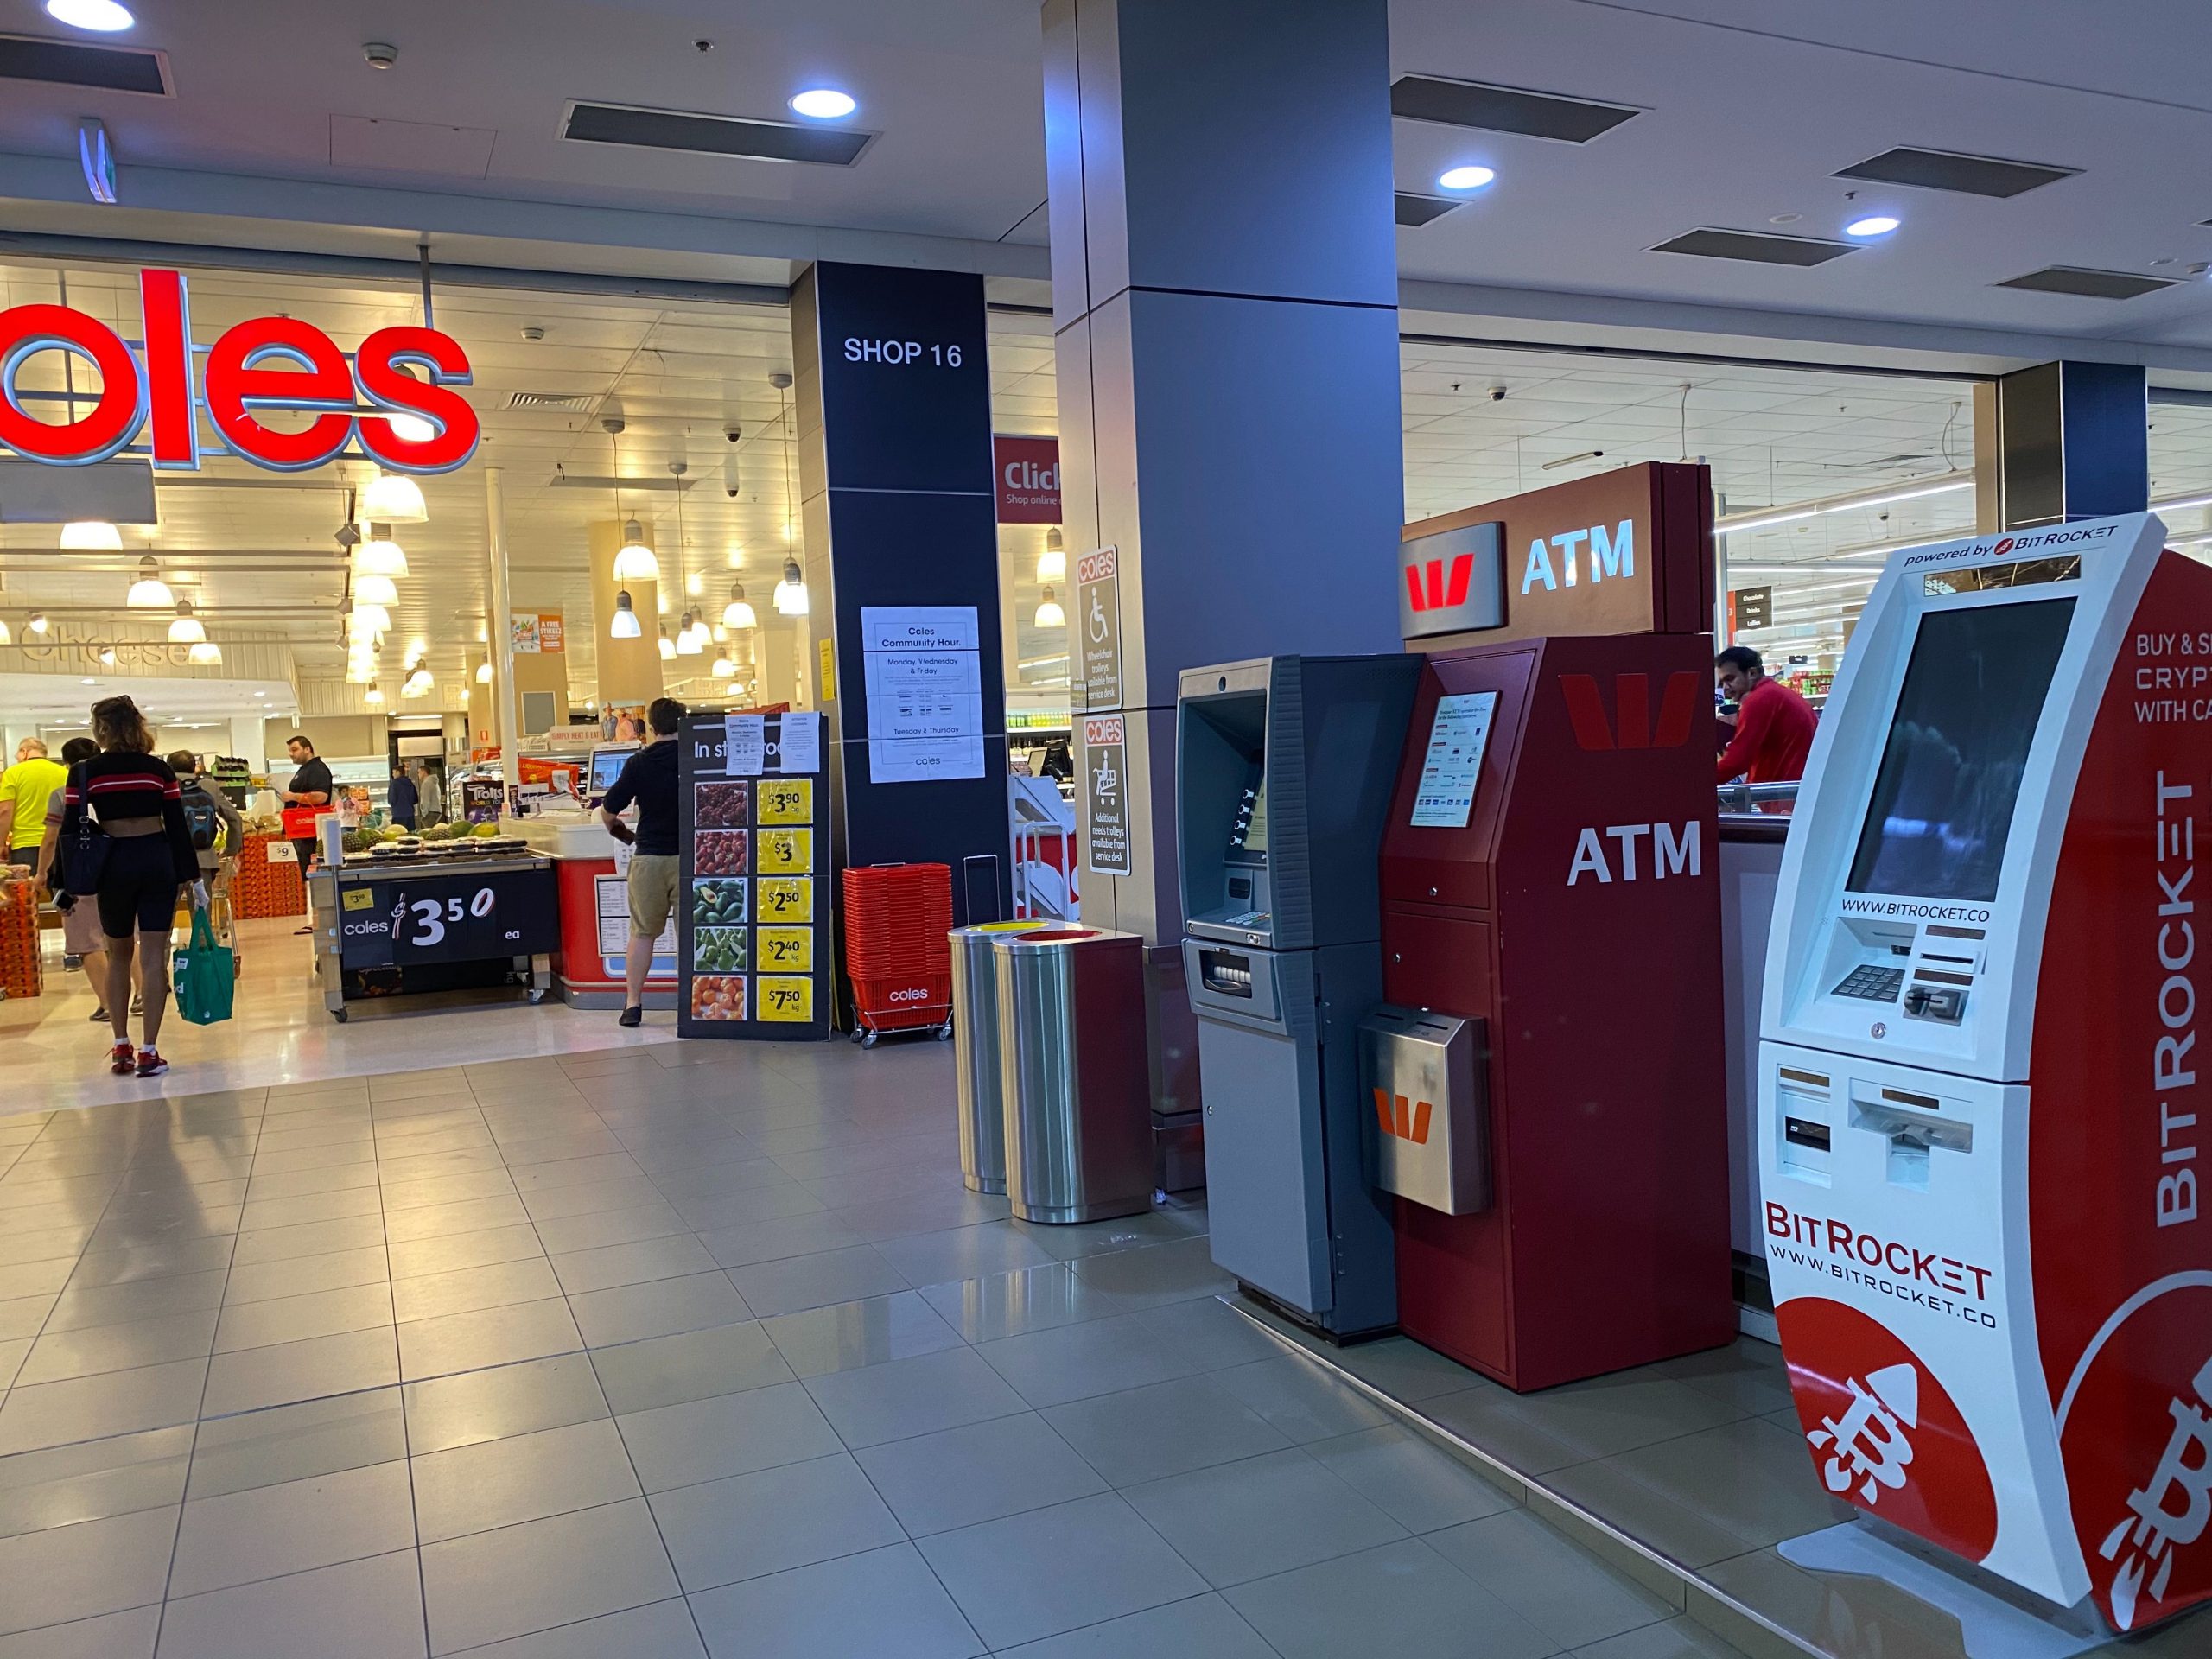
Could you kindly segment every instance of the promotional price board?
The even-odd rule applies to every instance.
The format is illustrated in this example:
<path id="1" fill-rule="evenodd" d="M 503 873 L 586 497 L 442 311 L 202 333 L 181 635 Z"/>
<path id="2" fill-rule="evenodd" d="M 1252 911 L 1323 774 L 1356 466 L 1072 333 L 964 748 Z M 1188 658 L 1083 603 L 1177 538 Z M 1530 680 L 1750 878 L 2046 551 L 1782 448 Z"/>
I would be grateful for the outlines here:
<path id="1" fill-rule="evenodd" d="M 388 879 L 345 883 L 340 893 L 340 962 L 347 969 L 397 968 L 548 953 L 559 948 L 557 892 L 552 870 L 550 867 L 444 874 L 396 874 Z"/>
<path id="2" fill-rule="evenodd" d="M 678 1033 L 685 1037 L 817 1041 L 828 1036 L 833 1006 L 833 912 L 828 852 L 829 814 L 821 714 L 792 712 L 773 715 L 691 717 L 678 739 L 683 862 L 676 922 L 679 936 Z"/>

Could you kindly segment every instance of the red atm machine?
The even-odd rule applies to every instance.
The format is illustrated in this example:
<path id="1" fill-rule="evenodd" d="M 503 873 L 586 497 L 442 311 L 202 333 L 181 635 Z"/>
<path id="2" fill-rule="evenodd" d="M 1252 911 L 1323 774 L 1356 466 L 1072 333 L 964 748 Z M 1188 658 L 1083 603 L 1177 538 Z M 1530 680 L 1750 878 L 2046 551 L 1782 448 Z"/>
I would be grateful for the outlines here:
<path id="1" fill-rule="evenodd" d="M 1400 1321 L 1407 1334 L 1520 1391 L 1538 1389 L 1727 1343 L 1735 1332 L 1729 1233 L 1710 639 L 1700 633 L 1530 638 L 1431 657 L 1416 701 L 1381 861 L 1384 993 L 1389 1003 L 1482 1022 L 1476 1078 L 1488 1102 L 1489 1204 L 1450 1216 L 1401 1196 L 1396 1223 Z"/>

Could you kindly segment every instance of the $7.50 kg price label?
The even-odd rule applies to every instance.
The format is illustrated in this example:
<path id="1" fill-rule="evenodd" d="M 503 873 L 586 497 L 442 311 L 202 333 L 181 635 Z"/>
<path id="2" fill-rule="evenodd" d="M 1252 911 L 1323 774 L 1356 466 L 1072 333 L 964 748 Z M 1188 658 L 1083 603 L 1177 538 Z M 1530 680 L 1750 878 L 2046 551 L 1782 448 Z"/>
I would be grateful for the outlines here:
<path id="1" fill-rule="evenodd" d="M 764 1022 L 809 1023 L 813 1018 L 813 981 L 810 977 L 766 976 L 757 976 L 753 982 L 756 1002 L 756 1019 Z"/>

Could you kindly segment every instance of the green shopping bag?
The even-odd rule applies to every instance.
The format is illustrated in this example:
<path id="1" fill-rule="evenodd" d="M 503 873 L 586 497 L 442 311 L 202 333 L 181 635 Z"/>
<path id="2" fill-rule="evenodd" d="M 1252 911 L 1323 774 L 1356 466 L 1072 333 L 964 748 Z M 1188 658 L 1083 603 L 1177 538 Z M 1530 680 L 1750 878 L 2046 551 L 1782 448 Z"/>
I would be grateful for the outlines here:
<path id="1" fill-rule="evenodd" d="M 175 995 L 179 1013 L 189 1023 L 204 1026 L 228 1020 L 232 1015 L 235 976 L 234 953 L 230 947 L 218 944 L 208 908 L 194 908 L 189 944 L 175 950 L 173 963 Z"/>

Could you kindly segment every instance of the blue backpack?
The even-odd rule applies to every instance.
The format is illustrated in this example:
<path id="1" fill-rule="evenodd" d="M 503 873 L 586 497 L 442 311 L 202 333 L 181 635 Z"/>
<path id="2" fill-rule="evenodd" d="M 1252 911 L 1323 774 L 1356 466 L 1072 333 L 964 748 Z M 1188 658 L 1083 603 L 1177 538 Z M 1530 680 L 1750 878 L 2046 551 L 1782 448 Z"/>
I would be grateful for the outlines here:
<path id="1" fill-rule="evenodd" d="M 181 792 L 181 804 L 194 848 L 199 851 L 210 851 L 216 847 L 221 827 L 220 814 L 203 784 L 195 781 L 183 787 Z"/>

